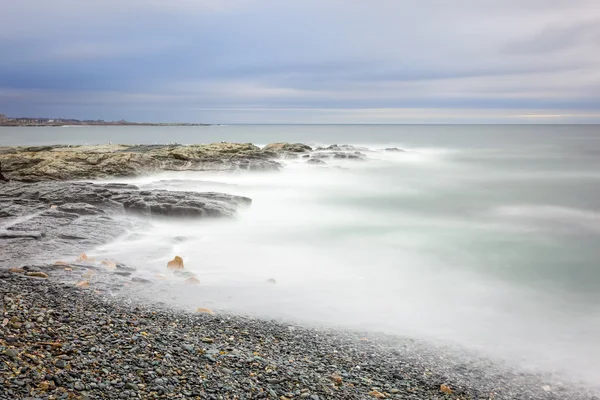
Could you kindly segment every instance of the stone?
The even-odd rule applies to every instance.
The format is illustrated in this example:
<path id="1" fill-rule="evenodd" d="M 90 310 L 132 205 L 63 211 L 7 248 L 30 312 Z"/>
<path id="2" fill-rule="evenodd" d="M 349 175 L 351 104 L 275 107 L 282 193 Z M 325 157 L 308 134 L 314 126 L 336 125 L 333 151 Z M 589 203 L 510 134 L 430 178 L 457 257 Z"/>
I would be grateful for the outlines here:
<path id="1" fill-rule="evenodd" d="M 108 270 L 114 270 L 117 268 L 117 264 L 114 262 L 106 260 L 102 260 L 104 261 L 101 261 L 101 265 L 105 266 Z"/>
<path id="2" fill-rule="evenodd" d="M 167 263 L 167 269 L 172 270 L 180 270 L 184 269 L 184 265 L 183 260 L 181 257 L 177 256 L 175 256 L 175 258 Z"/>
<path id="3" fill-rule="evenodd" d="M 59 359 L 55 362 L 55 366 L 62 369 L 66 367 L 66 362 L 64 360 L 60 359 Z"/>
<path id="4" fill-rule="evenodd" d="M 376 390 L 372 390 L 372 391 L 368 393 L 369 395 L 378 399 L 385 399 L 386 397 L 386 395 Z"/>
<path id="5" fill-rule="evenodd" d="M 195 285 L 200 284 L 200 282 L 197 278 L 192 276 L 192 277 L 187 278 L 185 281 L 186 284 L 191 285 Z"/>
<path id="6" fill-rule="evenodd" d="M 212 315 L 216 315 L 215 314 L 211 309 L 205 308 L 197 308 L 196 311 L 198 313 L 204 313 Z"/>
<path id="7" fill-rule="evenodd" d="M 312 158 L 306 161 L 307 164 L 318 165 L 326 165 L 326 162 L 320 159 L 316 158 Z"/>
<path id="8" fill-rule="evenodd" d="M 79 288 L 89 288 L 90 286 L 90 282 L 86 280 L 78 282 L 75 286 Z"/>
<path id="9" fill-rule="evenodd" d="M 440 387 L 440 391 L 447 394 L 452 394 L 453 392 L 453 391 L 449 386 L 445 384 L 441 384 Z"/>
<path id="10" fill-rule="evenodd" d="M 267 280 L 267 283 L 271 284 L 275 284 L 277 283 L 275 279 L 271 278 Z"/>
<path id="11" fill-rule="evenodd" d="M 131 281 L 135 283 L 148 284 L 152 284 L 152 282 L 150 280 L 139 277 L 134 277 L 130 279 L 132 280 Z"/>
<path id="12" fill-rule="evenodd" d="M 10 349 L 5 350 L 3 354 L 8 357 L 14 360 L 17 360 L 19 355 L 19 354 L 18 350 L 12 348 Z"/>
<path id="13" fill-rule="evenodd" d="M 311 152 L 313 150 L 310 146 L 300 143 L 273 143 L 266 146 L 261 150 L 275 153 L 279 156 L 285 156 L 289 154 L 294 154 Z"/>
<path id="14" fill-rule="evenodd" d="M 45 279 L 49 278 L 48 274 L 45 273 L 40 271 L 31 271 L 33 272 L 28 272 L 24 275 L 34 277 L 45 278 Z"/>
<path id="15" fill-rule="evenodd" d="M 339 386 L 342 385 L 342 377 L 336 374 L 333 374 L 331 377 L 335 384 Z"/>

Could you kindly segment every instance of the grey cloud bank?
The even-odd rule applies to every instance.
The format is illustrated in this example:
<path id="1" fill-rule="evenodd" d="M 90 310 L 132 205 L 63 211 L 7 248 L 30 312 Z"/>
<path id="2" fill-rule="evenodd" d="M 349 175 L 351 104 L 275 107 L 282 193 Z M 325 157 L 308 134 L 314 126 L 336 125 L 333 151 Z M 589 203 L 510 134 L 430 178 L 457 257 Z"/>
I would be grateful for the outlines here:
<path id="1" fill-rule="evenodd" d="M 86 118 L 237 123 L 462 123 L 478 122 L 503 123 L 600 123 L 600 6 L 594 1 L 488 1 L 462 0 L 451 2 L 432 0 L 419 2 L 382 0 L 374 2 L 241 0 L 237 1 L 98 1 L 49 3 L 39 0 L 10 2 L 0 17 L 0 111 L 8 114 Z"/>

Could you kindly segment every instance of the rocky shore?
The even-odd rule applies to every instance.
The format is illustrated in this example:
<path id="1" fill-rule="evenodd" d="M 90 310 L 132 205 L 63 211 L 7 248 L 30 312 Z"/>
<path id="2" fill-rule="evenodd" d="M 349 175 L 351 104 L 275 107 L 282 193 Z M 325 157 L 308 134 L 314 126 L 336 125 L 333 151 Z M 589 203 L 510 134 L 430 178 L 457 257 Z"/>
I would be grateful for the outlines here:
<path id="1" fill-rule="evenodd" d="M 205 309 L 183 310 L 145 301 L 126 290 L 113 296 L 76 286 L 21 273 L 1 271 L 0 306 L 3 312 L 0 331 L 0 399 L 120 399 L 124 398 L 249 399 L 526 399 L 594 399 L 589 393 L 579 392 L 534 376 L 492 369 L 491 365 L 481 360 L 468 360 L 411 340 L 363 333 L 308 328 L 278 321 L 259 320 L 218 313 Z"/>
<path id="2" fill-rule="evenodd" d="M 1 169 L 11 181 L 0 185 L 0 391 L 0 399 L 104 399 L 137 398 L 259 399 L 574 399 L 599 400 L 586 391 L 575 389 L 552 379 L 503 369 L 485 360 L 464 357 L 440 348 L 403 338 L 298 326 L 286 322 L 261 320 L 209 310 L 199 303 L 197 310 L 158 302 L 155 295 L 161 283 L 138 273 L 135 267 L 115 260 L 92 260 L 80 251 L 118 239 L 132 226 L 141 226 L 153 218 L 184 218 L 198 224 L 206 218 L 232 218 L 240 208 L 250 206 L 249 198 L 214 192 L 203 193 L 141 189 L 132 185 L 83 182 L 79 180 L 134 176 L 167 170 L 250 171 L 275 171 L 282 167 L 281 159 L 293 159 L 317 165 L 336 159 L 364 161 L 369 150 L 337 145 L 315 149 L 302 144 L 276 143 L 260 148 L 250 144 L 221 143 L 209 145 L 0 147 Z M 174 285 L 195 285 L 197 280 L 183 269 L 182 260 L 176 258 L 164 268 Z"/>

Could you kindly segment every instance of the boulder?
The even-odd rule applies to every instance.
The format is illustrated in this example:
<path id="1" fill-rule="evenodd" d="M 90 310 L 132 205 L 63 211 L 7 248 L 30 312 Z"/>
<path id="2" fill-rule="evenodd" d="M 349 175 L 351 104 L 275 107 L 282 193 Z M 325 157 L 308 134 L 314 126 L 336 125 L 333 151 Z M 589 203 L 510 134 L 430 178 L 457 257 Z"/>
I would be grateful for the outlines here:
<path id="1" fill-rule="evenodd" d="M 285 153 L 305 153 L 310 152 L 313 150 L 310 146 L 300 143 L 273 143 L 266 146 L 261 150 L 273 152 L 278 154 Z"/>

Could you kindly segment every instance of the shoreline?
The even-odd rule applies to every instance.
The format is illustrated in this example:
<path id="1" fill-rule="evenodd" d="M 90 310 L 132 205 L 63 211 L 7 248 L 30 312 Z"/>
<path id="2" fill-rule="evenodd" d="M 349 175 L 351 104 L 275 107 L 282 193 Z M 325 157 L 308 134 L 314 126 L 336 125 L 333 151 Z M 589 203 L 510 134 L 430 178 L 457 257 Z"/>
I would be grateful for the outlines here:
<path id="1" fill-rule="evenodd" d="M 0 370 L 7 399 L 33 397 L 59 398 L 70 393 L 90 399 L 131 397 L 154 398 L 176 397 L 208 399 L 378 399 L 595 399 L 590 393 L 554 383 L 539 376 L 497 369 L 486 360 L 452 360 L 453 355 L 440 348 L 427 349 L 421 343 L 404 338 L 378 334 L 301 326 L 285 321 L 276 321 L 217 313 L 196 313 L 149 301 L 150 294 L 141 297 L 134 289 L 114 296 L 75 287 L 71 284 L 40 278 L 0 270 L 4 313 L 0 341 Z"/>

